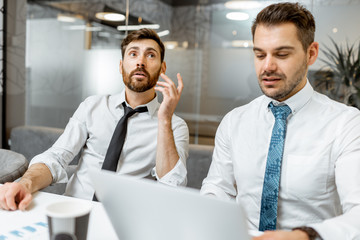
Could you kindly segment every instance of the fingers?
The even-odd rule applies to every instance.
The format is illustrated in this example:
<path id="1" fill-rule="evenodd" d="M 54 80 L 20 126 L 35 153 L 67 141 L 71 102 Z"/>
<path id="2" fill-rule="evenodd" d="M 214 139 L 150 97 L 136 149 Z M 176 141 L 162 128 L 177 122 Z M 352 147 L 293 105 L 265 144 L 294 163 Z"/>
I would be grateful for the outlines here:
<path id="1" fill-rule="evenodd" d="M 155 90 L 159 91 L 164 94 L 164 95 L 173 97 L 173 96 L 178 93 L 175 93 L 176 90 L 175 85 L 173 87 L 172 85 L 165 82 L 157 82 L 158 87 L 155 87 Z M 159 87 L 160 86 L 162 87 Z"/>
<path id="2" fill-rule="evenodd" d="M 176 87 L 175 83 L 167 76 L 166 75 L 162 73 L 160 76 L 165 82 L 158 81 L 157 84 L 158 86 L 162 86 L 160 87 L 155 87 L 155 90 L 159 91 L 172 97 L 175 97 L 181 95 L 183 87 L 183 81 L 181 76 L 178 72 L 177 76 L 178 82 L 178 87 Z"/>
<path id="3" fill-rule="evenodd" d="M 171 79 L 166 75 L 163 73 L 160 74 L 160 75 L 162 79 L 166 82 L 170 84 L 173 84 L 175 87 L 175 85 Z"/>
<path id="4" fill-rule="evenodd" d="M 7 206 L 5 197 L 4 190 L 2 190 L 6 187 L 4 186 L 2 186 L 0 192 L 0 209 L 9 210 L 8 206 Z"/>
<path id="5" fill-rule="evenodd" d="M 10 191 L 8 191 L 5 195 L 5 199 L 7 208 L 9 208 L 6 210 L 15 210 L 17 209 L 17 205 L 15 201 L 15 198 L 17 194 L 16 192 L 14 193 Z"/>
<path id="6" fill-rule="evenodd" d="M 17 204 L 18 202 L 22 203 L 20 207 L 19 203 L 19 208 L 23 210 L 29 205 L 32 199 L 31 193 L 29 193 L 21 184 L 14 182 L 12 183 L 7 183 L 0 187 L 0 207 L 1 209 L 10 210 L 15 210 L 18 208 Z"/>
<path id="7" fill-rule="evenodd" d="M 183 83 L 181 75 L 178 72 L 177 76 L 178 82 L 178 87 L 176 87 L 175 83 L 167 76 L 165 74 L 161 74 L 161 78 L 165 81 L 158 81 L 156 86 L 155 89 L 163 94 L 163 100 L 161 104 L 158 112 L 158 116 L 159 120 L 164 120 L 168 121 L 169 119 L 171 120 L 173 114 L 180 99 L 183 88 Z"/>
<path id="8" fill-rule="evenodd" d="M 184 86 L 183 83 L 182 77 L 181 77 L 180 73 L 177 73 L 178 85 L 177 89 L 179 94 L 181 94 Z"/>
<path id="9" fill-rule="evenodd" d="M 171 96 L 173 96 L 174 95 L 176 91 L 176 87 L 174 82 L 169 78 L 166 75 L 162 74 L 161 73 L 162 80 L 163 78 L 165 82 L 159 81 L 157 83 L 158 86 L 162 86 L 161 87 L 157 87 L 157 90 L 161 91 L 163 93 L 167 93 Z M 165 90 L 167 91 L 164 91 Z"/>
<path id="10" fill-rule="evenodd" d="M 19 204 L 19 206 L 18 206 L 21 211 L 24 211 L 30 204 L 32 200 L 32 195 L 29 193 L 27 193 L 23 199 Z"/>
<path id="11" fill-rule="evenodd" d="M 5 198 L 7 207 L 11 209 L 9 210 L 16 210 L 17 208 L 17 204 L 15 201 L 16 198 L 21 191 L 19 184 L 15 183 L 12 183 L 7 186 L 9 186 L 5 194 Z"/>
<path id="12" fill-rule="evenodd" d="M 9 194 L 8 192 L 11 185 L 11 183 L 5 183 L 4 185 L 0 187 L 0 208 L 6 210 L 11 210 L 11 209 L 8 203 Z M 9 204 L 12 206 L 14 206 L 11 203 Z"/>

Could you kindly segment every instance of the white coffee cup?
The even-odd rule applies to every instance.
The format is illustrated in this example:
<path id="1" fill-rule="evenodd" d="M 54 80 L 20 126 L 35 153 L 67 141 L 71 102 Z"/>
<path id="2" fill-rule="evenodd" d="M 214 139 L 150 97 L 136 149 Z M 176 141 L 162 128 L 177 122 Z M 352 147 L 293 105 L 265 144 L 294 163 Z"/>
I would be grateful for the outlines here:
<path id="1" fill-rule="evenodd" d="M 50 204 L 46 209 L 46 213 L 48 221 L 49 231 L 50 240 L 86 240 L 87 236 L 88 228 L 88 224 L 91 208 L 91 203 L 84 201 L 65 201 L 63 202 L 58 202 Z"/>

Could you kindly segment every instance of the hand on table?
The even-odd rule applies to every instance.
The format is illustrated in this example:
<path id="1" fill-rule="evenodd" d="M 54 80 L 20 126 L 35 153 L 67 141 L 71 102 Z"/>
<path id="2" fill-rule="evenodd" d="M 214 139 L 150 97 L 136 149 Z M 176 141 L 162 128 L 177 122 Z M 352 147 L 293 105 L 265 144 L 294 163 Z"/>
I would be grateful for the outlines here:
<path id="1" fill-rule="evenodd" d="M 299 230 L 289 231 L 283 231 L 277 230 L 279 231 L 266 231 L 260 236 L 252 238 L 252 240 L 309 240 L 309 239 L 308 235 L 304 232 Z"/>
<path id="2" fill-rule="evenodd" d="M 31 202 L 32 198 L 32 194 L 31 193 L 25 186 L 20 183 L 16 182 L 8 182 L 1 186 L 0 187 L 0 209 L 9 210 L 14 210 L 19 209 L 23 211 L 24 210 L 28 207 Z"/>

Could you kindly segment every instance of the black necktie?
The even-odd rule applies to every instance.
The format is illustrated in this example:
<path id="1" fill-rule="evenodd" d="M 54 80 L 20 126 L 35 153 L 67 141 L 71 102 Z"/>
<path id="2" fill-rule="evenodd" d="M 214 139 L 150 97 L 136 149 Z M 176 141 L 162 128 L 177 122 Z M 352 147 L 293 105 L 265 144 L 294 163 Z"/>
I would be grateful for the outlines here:
<path id="1" fill-rule="evenodd" d="M 117 167 L 120 156 L 125 140 L 127 129 L 127 122 L 128 118 L 135 114 L 135 113 L 146 112 L 148 111 L 147 107 L 142 107 L 134 109 L 130 107 L 126 106 L 125 102 L 122 104 L 124 108 L 124 115 L 119 121 L 116 127 L 110 142 L 104 161 L 102 167 L 102 169 L 113 171 L 115 172 L 117 169 Z M 93 200 L 97 200 L 95 196 L 95 194 Z"/>

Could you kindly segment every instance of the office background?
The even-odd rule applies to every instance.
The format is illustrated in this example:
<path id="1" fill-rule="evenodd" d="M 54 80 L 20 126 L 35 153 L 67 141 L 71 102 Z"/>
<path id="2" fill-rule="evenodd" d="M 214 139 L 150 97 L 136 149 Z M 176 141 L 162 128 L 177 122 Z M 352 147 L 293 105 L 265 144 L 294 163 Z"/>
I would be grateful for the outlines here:
<path id="1" fill-rule="evenodd" d="M 118 25 L 125 26 L 127 21 L 120 21 L 116 24 L 100 20 L 94 16 L 96 12 L 113 11 L 129 15 L 127 26 L 131 26 L 144 24 L 159 25 L 156 31 L 160 33 L 166 46 L 167 75 L 176 81 L 176 73 L 181 72 L 185 86 L 176 114 L 185 119 L 189 127 L 192 143 L 207 144 L 212 145 L 216 129 L 224 115 L 232 109 L 247 103 L 261 94 L 254 69 L 250 27 L 255 16 L 264 7 L 272 3 L 285 1 L 246 1 L 245 7 L 230 9 L 225 0 L 102 0 L 63 1 L 59 0 L 46 1 L 38 0 L 5 0 L 0 2 L 7 10 L 2 22 L 6 29 L 5 47 L 3 53 L 6 58 L 5 71 L 6 85 L 1 89 L 2 135 L 2 146 L 6 146 L 11 128 L 21 125 L 34 125 L 64 128 L 69 119 L 81 101 L 90 95 L 97 94 L 117 93 L 123 89 L 122 79 L 117 67 L 121 58 L 120 44 L 127 32 L 116 29 Z M 315 40 L 319 42 L 322 49 L 324 45 L 333 49 L 331 38 L 339 45 L 354 44 L 359 47 L 360 29 L 358 25 L 360 21 L 360 0 L 305 0 L 299 2 L 306 6 L 315 16 L 317 27 Z M 232 12 L 242 12 L 244 20 L 229 20 L 226 15 Z M 323 68 L 325 64 L 319 60 L 310 68 L 312 74 Z M 320 52 L 319 58 L 325 58 L 324 54 Z"/>

